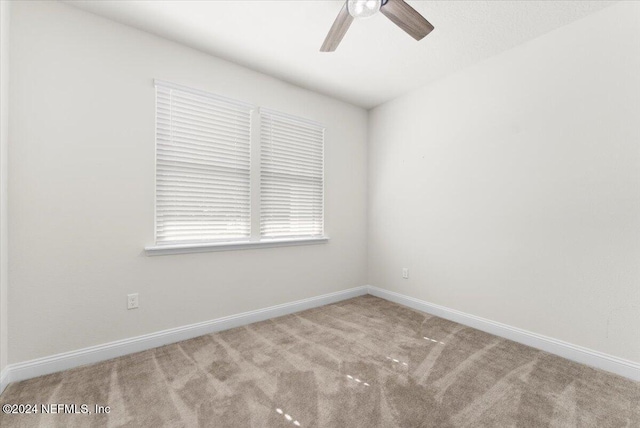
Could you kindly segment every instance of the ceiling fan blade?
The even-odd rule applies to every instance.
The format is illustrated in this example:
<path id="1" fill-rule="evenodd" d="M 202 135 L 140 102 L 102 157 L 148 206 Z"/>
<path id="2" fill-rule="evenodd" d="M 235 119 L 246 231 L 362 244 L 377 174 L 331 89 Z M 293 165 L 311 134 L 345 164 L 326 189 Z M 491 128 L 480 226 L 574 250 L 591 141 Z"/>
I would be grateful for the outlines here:
<path id="1" fill-rule="evenodd" d="M 388 18 L 403 30 L 417 40 L 420 40 L 430 33 L 435 28 L 425 18 L 403 0 L 389 0 L 381 7 L 380 11 Z"/>
<path id="2" fill-rule="evenodd" d="M 335 51 L 348 29 L 354 18 L 348 13 L 346 2 L 342 8 L 328 33 L 320 50 L 322 52 L 331 52 Z"/>

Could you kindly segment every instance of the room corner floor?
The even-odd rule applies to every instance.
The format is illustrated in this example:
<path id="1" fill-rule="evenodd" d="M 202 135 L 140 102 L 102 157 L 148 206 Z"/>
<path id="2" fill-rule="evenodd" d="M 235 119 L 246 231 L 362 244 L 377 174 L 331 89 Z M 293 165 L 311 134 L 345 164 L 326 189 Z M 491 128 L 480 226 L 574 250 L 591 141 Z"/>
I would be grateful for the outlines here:
<path id="1" fill-rule="evenodd" d="M 111 406 L 110 415 L 0 415 L 2 428 L 39 426 L 52 427 L 96 426 L 165 427 L 197 426 L 220 427 L 522 427 L 640 427 L 640 383 L 597 370 L 461 325 L 368 295 L 323 307 L 198 338 L 104 362 L 9 385 L 1 397 L 0 403 L 69 403 Z"/>

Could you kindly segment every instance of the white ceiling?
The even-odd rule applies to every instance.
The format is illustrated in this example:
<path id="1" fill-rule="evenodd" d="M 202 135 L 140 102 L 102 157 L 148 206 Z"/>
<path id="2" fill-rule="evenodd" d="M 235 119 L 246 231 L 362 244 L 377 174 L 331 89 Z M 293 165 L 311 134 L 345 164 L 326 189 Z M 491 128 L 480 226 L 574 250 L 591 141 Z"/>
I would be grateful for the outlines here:
<path id="1" fill-rule="evenodd" d="M 354 22 L 335 53 L 320 53 L 319 49 L 343 2 L 327 0 L 288 0 L 140 1 L 83 0 L 66 2 L 75 6 L 254 69 L 315 91 L 327 94 L 360 106 L 370 108 L 404 93 L 557 28 L 610 5 L 611 1 L 428 1 L 406 0 L 435 26 L 435 31 L 418 43 L 381 14 Z"/>

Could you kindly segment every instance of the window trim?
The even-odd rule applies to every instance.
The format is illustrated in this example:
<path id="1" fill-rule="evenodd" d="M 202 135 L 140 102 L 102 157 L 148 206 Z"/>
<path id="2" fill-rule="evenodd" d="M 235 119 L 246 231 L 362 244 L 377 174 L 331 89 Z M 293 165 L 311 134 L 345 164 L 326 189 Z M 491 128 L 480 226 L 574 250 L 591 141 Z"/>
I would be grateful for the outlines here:
<path id="1" fill-rule="evenodd" d="M 328 243 L 329 237 L 323 236 L 321 237 L 314 237 L 279 239 L 265 239 L 258 241 L 245 240 L 243 241 L 227 241 L 196 243 L 182 244 L 170 244 L 146 246 L 144 250 L 147 256 L 158 256 L 176 254 L 211 252 L 237 250 L 243 250 L 292 246 L 313 245 Z"/>
<path id="2" fill-rule="evenodd" d="M 323 135 L 322 218 L 322 235 L 316 236 L 285 237 L 277 238 L 261 238 L 260 206 L 261 150 L 261 137 L 260 130 L 262 110 L 276 113 L 308 124 L 325 128 L 323 124 L 312 120 L 244 102 L 216 94 L 154 78 L 154 88 L 158 85 L 191 93 L 197 95 L 212 98 L 246 107 L 251 108 L 250 151 L 250 237 L 240 240 L 197 241 L 185 243 L 158 243 L 156 233 L 157 210 L 155 174 L 154 175 L 154 245 L 144 246 L 144 253 L 148 256 L 239 250 L 322 244 L 328 243 L 329 239 L 325 230 L 325 199 L 326 195 L 325 168 L 325 148 Z M 156 171 L 157 151 L 156 142 L 154 139 L 154 171 Z"/>

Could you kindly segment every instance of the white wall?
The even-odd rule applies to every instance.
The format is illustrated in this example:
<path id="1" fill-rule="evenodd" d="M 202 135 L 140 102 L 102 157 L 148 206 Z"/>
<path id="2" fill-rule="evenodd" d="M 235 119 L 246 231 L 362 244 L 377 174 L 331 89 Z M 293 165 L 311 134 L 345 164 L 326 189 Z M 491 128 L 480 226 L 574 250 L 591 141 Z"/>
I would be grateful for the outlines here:
<path id="1" fill-rule="evenodd" d="M 377 108 L 370 114 L 369 184 L 369 280 L 370 284 L 640 363 L 640 2 L 617 4 Z M 408 281 L 401 278 L 402 266 L 411 269 Z"/>
<path id="2" fill-rule="evenodd" d="M 4 370 L 8 360 L 7 300 L 8 270 L 8 231 L 7 224 L 8 178 L 7 170 L 8 134 L 8 100 L 9 78 L 9 35 L 10 5 L 9 1 L 0 1 L 0 373 Z"/>
<path id="3" fill-rule="evenodd" d="M 10 312 L 9 363 L 13 363 L 291 301 L 366 284 L 366 150 L 367 111 L 300 88 L 56 2 L 16 2 L 12 11 L 11 43 L 10 192 Z M 151 257 L 143 256 L 143 246 L 153 243 L 154 149 L 154 77 L 168 80 L 320 121 L 326 124 L 326 231 L 332 240 L 324 245 Z M 140 292 L 140 309 L 126 311 L 126 293 Z"/>

